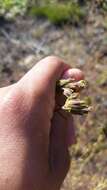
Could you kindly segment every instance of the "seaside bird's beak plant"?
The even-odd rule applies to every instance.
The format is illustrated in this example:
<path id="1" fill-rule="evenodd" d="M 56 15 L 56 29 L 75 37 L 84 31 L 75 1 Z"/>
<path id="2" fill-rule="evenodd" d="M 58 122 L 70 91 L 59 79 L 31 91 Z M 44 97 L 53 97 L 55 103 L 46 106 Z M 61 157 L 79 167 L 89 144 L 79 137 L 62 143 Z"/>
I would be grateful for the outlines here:
<path id="1" fill-rule="evenodd" d="M 59 92 L 65 96 L 65 102 L 63 106 L 60 108 L 62 109 L 66 112 L 73 114 L 77 114 L 81 115 L 86 114 L 91 111 L 91 107 L 88 102 L 88 101 L 84 99 L 85 100 L 81 100 L 79 97 L 81 90 L 82 90 L 87 87 L 87 82 L 85 80 L 75 81 L 74 79 L 70 78 L 68 79 L 62 79 L 57 82 L 57 92 Z"/>

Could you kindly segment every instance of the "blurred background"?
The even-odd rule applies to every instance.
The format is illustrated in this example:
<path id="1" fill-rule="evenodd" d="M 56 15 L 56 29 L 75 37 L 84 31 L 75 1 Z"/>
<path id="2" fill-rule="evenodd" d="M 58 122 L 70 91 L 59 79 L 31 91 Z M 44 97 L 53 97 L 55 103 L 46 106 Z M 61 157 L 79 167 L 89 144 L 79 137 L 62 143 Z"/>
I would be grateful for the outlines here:
<path id="1" fill-rule="evenodd" d="M 53 54 L 59 56 L 65 60 L 65 62 L 69 64 L 73 67 L 77 67 L 83 70 L 89 83 L 89 88 L 83 93 L 87 98 L 92 101 L 93 108 L 92 112 L 87 115 L 89 116 L 76 116 L 75 120 L 77 140 L 77 144 L 70 148 L 71 162 L 70 170 L 66 179 L 62 187 L 62 190 L 107 190 L 107 0 L 22 0 L 0 0 L 0 87 L 13 83 L 22 77 L 37 61 L 46 56 Z"/>

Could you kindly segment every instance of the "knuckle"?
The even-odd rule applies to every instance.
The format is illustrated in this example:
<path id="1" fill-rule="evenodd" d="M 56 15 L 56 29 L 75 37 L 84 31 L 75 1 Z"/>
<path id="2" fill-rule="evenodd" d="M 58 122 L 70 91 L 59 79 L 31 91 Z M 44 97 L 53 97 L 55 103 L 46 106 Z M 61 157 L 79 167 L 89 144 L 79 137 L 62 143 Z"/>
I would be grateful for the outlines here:
<path id="1" fill-rule="evenodd" d="M 48 56 L 45 58 L 46 61 L 51 63 L 52 64 L 59 64 L 57 65 L 62 64 L 60 65 L 64 64 L 63 60 L 60 58 L 56 56 L 52 55 Z"/>

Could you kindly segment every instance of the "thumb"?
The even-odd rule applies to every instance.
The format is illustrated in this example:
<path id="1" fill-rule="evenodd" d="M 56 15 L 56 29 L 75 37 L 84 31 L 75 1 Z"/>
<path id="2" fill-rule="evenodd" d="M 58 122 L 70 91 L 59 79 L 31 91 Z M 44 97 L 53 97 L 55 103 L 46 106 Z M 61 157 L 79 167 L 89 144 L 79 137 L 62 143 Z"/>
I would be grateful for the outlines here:
<path id="1" fill-rule="evenodd" d="M 60 78 L 64 71 L 68 69 L 70 67 L 66 64 L 60 59 L 54 56 L 50 56 L 48 57 L 47 57 L 38 62 L 21 80 L 19 82 L 25 90 L 26 91 L 33 95 L 33 94 L 37 93 L 37 88 L 39 88 L 38 92 L 40 93 L 45 91 L 45 92 L 49 91 L 49 88 L 52 92 L 52 87 L 55 92 L 56 82 L 59 78 Z"/>

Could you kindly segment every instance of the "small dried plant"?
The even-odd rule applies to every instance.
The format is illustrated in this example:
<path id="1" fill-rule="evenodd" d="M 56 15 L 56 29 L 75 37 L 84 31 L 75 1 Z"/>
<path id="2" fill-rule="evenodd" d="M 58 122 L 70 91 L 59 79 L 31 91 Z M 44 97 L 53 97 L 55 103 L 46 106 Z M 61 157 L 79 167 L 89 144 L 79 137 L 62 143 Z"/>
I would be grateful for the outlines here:
<path id="1" fill-rule="evenodd" d="M 70 78 L 68 79 L 62 79 L 58 81 L 57 86 L 58 91 L 64 95 L 66 100 L 65 101 L 64 106 L 63 104 L 62 109 L 69 113 L 82 115 L 85 114 L 86 114 L 91 111 L 91 107 L 88 102 L 88 101 L 84 99 L 85 100 L 81 100 L 80 97 L 79 99 L 80 93 L 83 89 L 87 87 L 87 82 L 85 80 L 75 81 L 74 79 Z"/>

